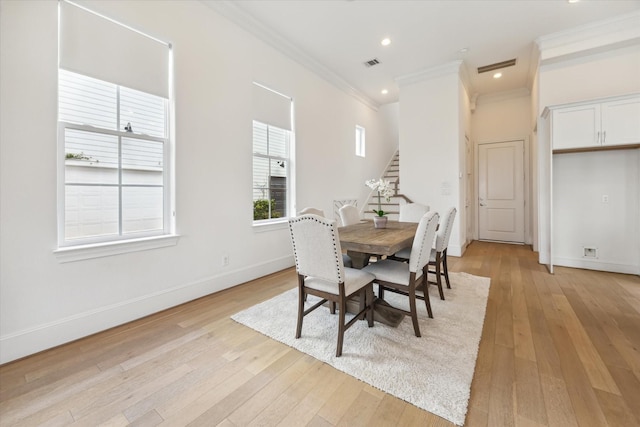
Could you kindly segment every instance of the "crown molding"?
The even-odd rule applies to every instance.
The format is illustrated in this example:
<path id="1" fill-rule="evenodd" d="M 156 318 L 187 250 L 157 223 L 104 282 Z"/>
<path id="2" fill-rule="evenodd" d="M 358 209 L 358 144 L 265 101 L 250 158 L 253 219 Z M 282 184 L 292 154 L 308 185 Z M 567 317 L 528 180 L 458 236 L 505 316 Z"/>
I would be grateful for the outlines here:
<path id="1" fill-rule="evenodd" d="M 479 95 L 476 101 L 476 105 L 480 105 L 514 99 L 530 96 L 532 94 L 528 88 L 519 88 L 515 89 L 506 91 L 491 93 Z"/>
<path id="2" fill-rule="evenodd" d="M 377 111 L 380 104 L 362 92 L 352 86 L 346 81 L 293 43 L 249 14 L 236 3 L 230 0 L 200 0 L 206 5 L 221 15 L 274 48 L 328 82 L 373 110 Z"/>
<path id="3" fill-rule="evenodd" d="M 535 42 L 540 52 L 540 65 L 582 54 L 586 54 L 607 47 L 622 46 L 632 44 L 640 44 L 640 10 L 631 13 L 555 33 L 539 37 Z"/>
<path id="4" fill-rule="evenodd" d="M 471 81 L 469 73 L 468 68 L 466 64 L 462 63 L 459 68 L 460 72 L 459 73 L 460 79 L 463 85 L 466 90 L 468 98 L 475 95 L 474 88 Z"/>
<path id="5" fill-rule="evenodd" d="M 533 90 L 533 84 L 540 67 L 541 55 L 539 47 L 537 43 L 533 42 L 531 48 L 529 62 L 529 68 L 527 74 L 527 78 L 526 82 L 527 86 L 530 90 Z"/>
<path id="6" fill-rule="evenodd" d="M 461 60 L 457 60 L 451 62 L 415 72 L 396 77 L 395 80 L 400 86 L 404 86 L 431 79 L 452 74 L 460 74 L 463 61 Z"/>

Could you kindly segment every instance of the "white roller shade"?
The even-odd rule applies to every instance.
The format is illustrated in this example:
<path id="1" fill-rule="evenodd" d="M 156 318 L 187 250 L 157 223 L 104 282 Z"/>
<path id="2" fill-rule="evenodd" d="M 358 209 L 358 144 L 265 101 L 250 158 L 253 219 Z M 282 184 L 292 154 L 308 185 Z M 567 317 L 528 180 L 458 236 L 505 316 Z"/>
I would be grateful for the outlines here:
<path id="1" fill-rule="evenodd" d="M 291 98 L 281 95 L 258 84 L 254 83 L 253 94 L 253 119 L 263 123 L 287 130 L 292 130 L 291 117 Z"/>
<path id="2" fill-rule="evenodd" d="M 120 85 L 167 98 L 169 97 L 169 46 L 119 24 L 64 1 L 60 3 L 60 67 L 75 72 Z"/>

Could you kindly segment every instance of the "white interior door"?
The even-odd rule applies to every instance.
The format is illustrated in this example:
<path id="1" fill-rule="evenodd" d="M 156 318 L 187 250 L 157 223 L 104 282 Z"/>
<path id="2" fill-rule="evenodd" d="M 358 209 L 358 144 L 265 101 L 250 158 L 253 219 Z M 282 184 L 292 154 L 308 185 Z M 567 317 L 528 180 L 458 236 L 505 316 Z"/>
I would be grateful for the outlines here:
<path id="1" fill-rule="evenodd" d="M 524 243 L 524 140 L 504 142 L 480 144 L 478 150 L 478 191 L 479 239 L 520 243 Z"/>

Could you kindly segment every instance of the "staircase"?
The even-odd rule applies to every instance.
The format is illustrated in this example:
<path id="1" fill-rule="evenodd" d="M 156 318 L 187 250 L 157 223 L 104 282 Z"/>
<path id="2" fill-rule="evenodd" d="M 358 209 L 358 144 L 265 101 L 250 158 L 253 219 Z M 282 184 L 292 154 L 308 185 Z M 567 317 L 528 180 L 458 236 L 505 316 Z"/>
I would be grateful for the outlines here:
<path id="1" fill-rule="evenodd" d="M 380 197 L 380 205 L 382 210 L 388 213 L 388 218 L 396 221 L 399 217 L 399 206 L 402 204 L 411 203 L 412 201 L 404 195 L 399 192 L 399 151 L 396 151 L 383 174 L 381 179 L 391 182 L 392 186 L 394 189 L 394 194 L 388 202 L 384 197 Z M 377 215 L 371 211 L 378 209 L 378 193 L 373 191 L 366 204 L 365 210 L 363 214 L 363 218 L 370 219 Z"/>

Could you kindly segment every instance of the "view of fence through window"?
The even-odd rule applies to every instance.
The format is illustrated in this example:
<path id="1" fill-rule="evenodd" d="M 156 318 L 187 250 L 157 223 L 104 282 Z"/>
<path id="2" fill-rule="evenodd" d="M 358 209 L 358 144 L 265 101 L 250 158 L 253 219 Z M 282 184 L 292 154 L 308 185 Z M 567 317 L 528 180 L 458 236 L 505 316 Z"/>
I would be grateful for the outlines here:
<path id="1" fill-rule="evenodd" d="M 288 163 L 290 135 L 290 131 L 255 121 L 253 125 L 253 188 L 254 220 L 262 220 L 279 218 L 287 216 L 287 192 L 289 167 Z"/>
<path id="2" fill-rule="evenodd" d="M 64 143 L 64 240 L 69 241 L 77 239 L 117 237 L 130 234 L 162 232 L 164 228 L 164 164 L 167 133 L 167 99 L 127 88 L 60 69 L 59 78 L 59 110 L 60 130 Z"/>

